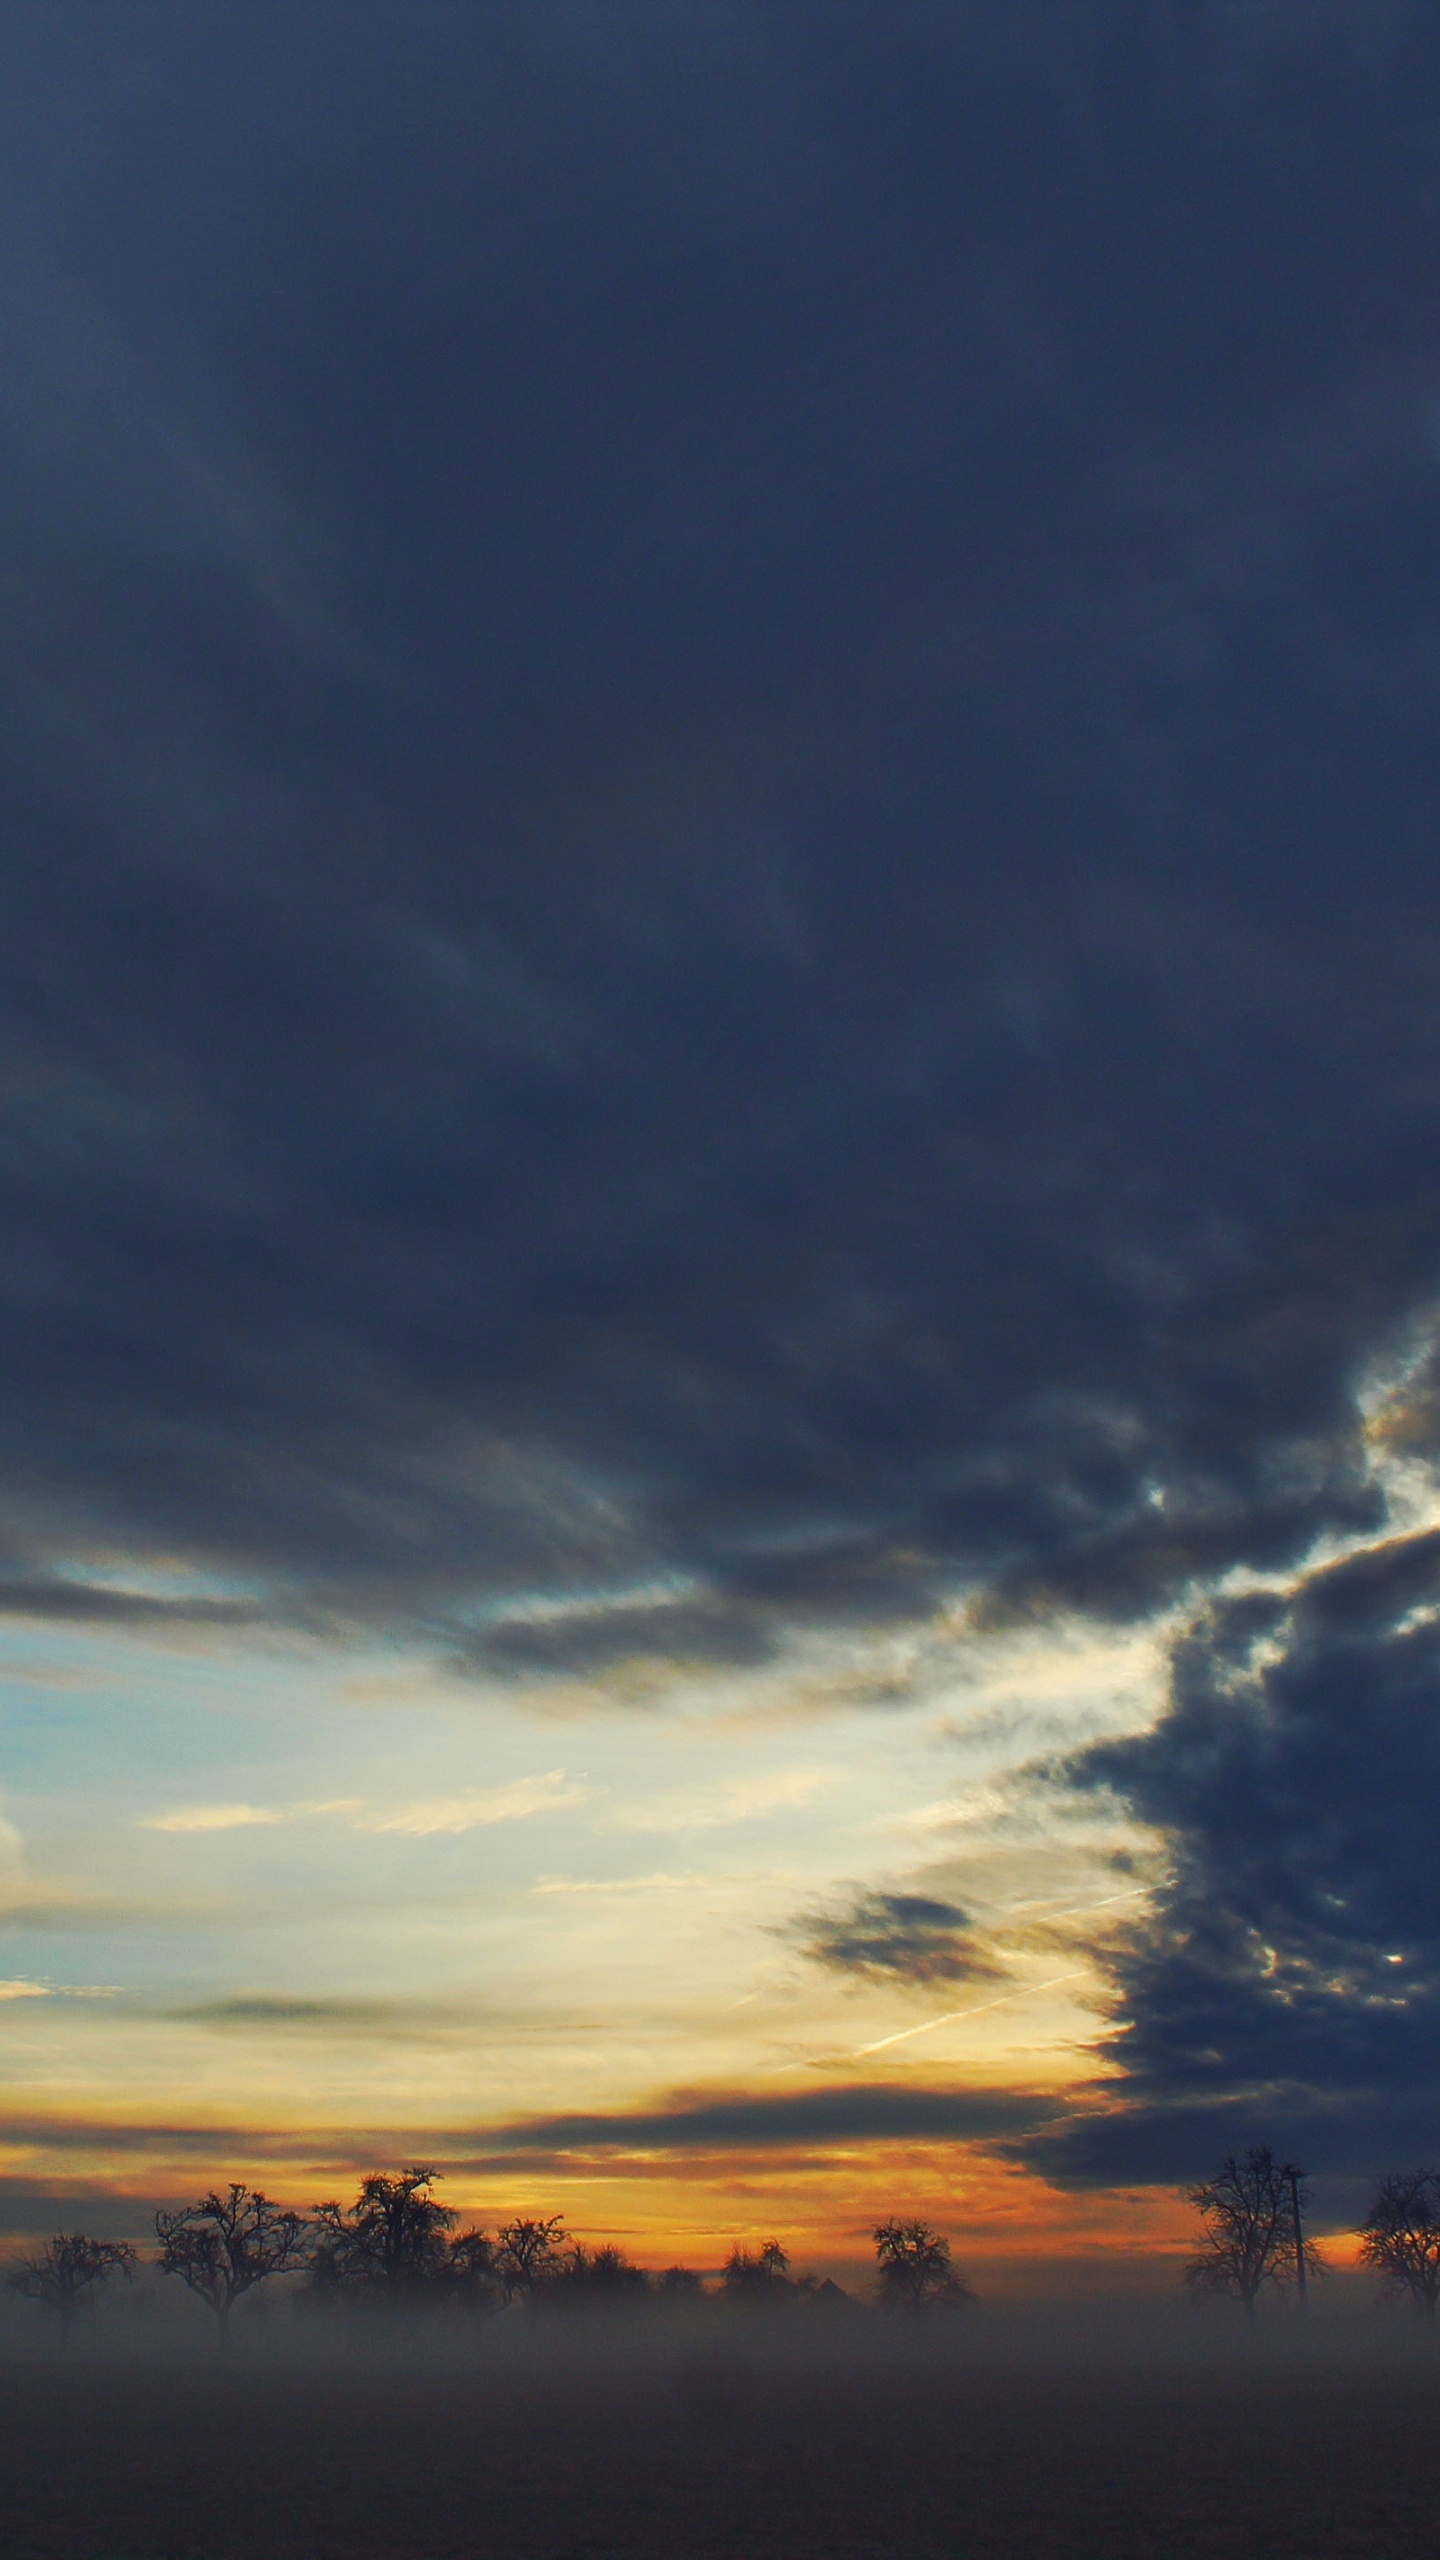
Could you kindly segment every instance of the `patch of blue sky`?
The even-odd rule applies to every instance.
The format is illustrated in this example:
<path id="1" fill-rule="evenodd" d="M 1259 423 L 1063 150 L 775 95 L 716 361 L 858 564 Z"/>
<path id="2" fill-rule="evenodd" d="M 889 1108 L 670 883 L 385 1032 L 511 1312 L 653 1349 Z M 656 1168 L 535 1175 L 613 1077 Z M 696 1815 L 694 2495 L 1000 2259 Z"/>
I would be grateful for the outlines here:
<path id="1" fill-rule="evenodd" d="M 234 1635 L 182 1645 L 126 1630 L 67 1629 L 0 1647 L 12 1704 L 0 1766 L 5 1812 L 20 1834 L 0 1921 L 0 1974 L 49 1989 L 6 2022 L 7 2087 L 45 2092 L 57 2077 L 180 2104 L 237 2069 L 263 2074 L 267 2105 L 345 2111 L 379 2063 L 372 2025 L 346 2002 L 443 2006 L 448 2103 L 462 2115 L 476 2081 L 513 2106 L 790 2066 L 911 2024 L 909 1992 L 826 1981 L 786 1937 L 795 1910 L 877 1879 L 894 1887 L 942 1873 L 961 1900 L 986 1904 L 985 1859 L 1001 1855 L 1004 1893 L 1045 1890 L 1056 1844 L 1044 1827 L 989 1845 L 983 1784 L 1024 1755 L 1028 1713 L 1066 1711 L 1088 1730 L 1087 1693 L 1110 1690 L 1132 1667 L 1097 1647 L 1037 1648 L 1033 1636 L 977 1654 L 961 1735 L 949 1696 L 924 1685 L 880 1713 L 846 1683 L 866 1643 L 827 1642 L 803 1671 L 679 1675 L 665 1713 L 635 1712 L 601 1684 L 533 1694 L 446 1677 L 418 1654 Z M 340 2003 L 335 2018 L 279 2017 L 272 2003 Z M 380 2073 L 399 2108 L 409 2068 L 403 2054 Z M 113 1986 L 106 2001 L 60 1997 L 88 1983 Z"/>

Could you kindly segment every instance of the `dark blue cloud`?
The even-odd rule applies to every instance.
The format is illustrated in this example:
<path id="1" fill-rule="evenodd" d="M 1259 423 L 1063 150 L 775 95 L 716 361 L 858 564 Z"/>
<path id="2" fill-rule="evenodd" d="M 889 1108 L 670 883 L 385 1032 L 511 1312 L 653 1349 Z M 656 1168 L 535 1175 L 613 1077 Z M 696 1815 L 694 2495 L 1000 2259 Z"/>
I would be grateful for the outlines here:
<path id="1" fill-rule="evenodd" d="M 13 2144 L 67 2151 L 213 2159 L 220 2152 L 244 2160 L 364 2168 L 420 2149 L 456 2173 L 471 2165 L 478 2145 L 491 2165 L 505 2154 L 547 2155 L 610 2150 L 693 2150 L 833 2145 L 860 2140 L 1009 2140 L 1044 2121 L 1054 2101 L 1024 2091 L 922 2087 L 861 2083 L 759 2097 L 740 2092 L 679 2092 L 647 2109 L 588 2114 L 574 2113 L 482 2125 L 431 2127 L 420 2142 L 414 2128 L 398 2133 L 394 2128 L 280 2132 L 253 2126 L 206 2127 L 51 2116 L 6 2118 L 5 2135 Z"/>
<path id="2" fill-rule="evenodd" d="M 1430 2154 L 1440 2102 L 1440 1876 L 1432 1836 L 1440 1785 L 1440 1534 L 1405 1537 L 1306 1577 L 1289 1595 L 1256 1594 L 1215 1604 L 1178 1649 L 1170 1709 L 1152 1734 L 1091 1749 L 1069 1771 L 1082 1787 L 1109 1789 L 1166 1840 L 1170 1870 L 1150 1920 L 1113 1955 L 1117 2020 L 1109 2044 L 1124 2103 L 1041 2140 L 1040 2154 L 1066 2177 L 1165 2180 L 1202 2174 L 1214 2155 L 1279 2129 L 1319 2169 L 1357 2175 Z"/>
<path id="3" fill-rule="evenodd" d="M 1439 1242 L 1433 665 L 1440 620 L 1440 316 L 1433 23 L 1421 0 L 1285 9 L 930 5 L 406 7 L 53 10 L 17 2 L 3 34 L 7 250 L 0 454 L 14 497 L 6 574 L 7 931 L 1 956 L 0 1561 L 13 1597 L 84 1605 L 45 1577 L 90 1548 L 185 1560 L 227 1600 L 312 1623 L 399 1626 L 518 1678 L 640 1649 L 752 1661 L 806 1618 L 905 1617 L 976 1575 L 1005 1612 L 1065 1602 L 1120 1612 L 1379 1515 L 1353 1425 L 1355 1368 L 1433 1287 Z M 677 1602 L 535 1624 L 492 1613 L 518 1591 L 620 1595 L 661 1585 Z"/>
<path id="4" fill-rule="evenodd" d="M 956 1904 L 927 1895 L 879 1890 L 855 1895 L 846 1908 L 803 1915 L 789 1930 L 807 1955 L 831 1969 L 873 1979 L 923 1983 L 994 1978 L 1000 1969 L 975 1938 L 968 1913 Z"/>
<path id="5" fill-rule="evenodd" d="M 1049 2102 L 1026 2093 L 995 2089 L 951 2090 L 862 2084 L 767 2097 L 677 2098 L 657 2108 L 628 2114 L 564 2115 L 489 2129 L 484 2138 L 497 2151 L 541 2151 L 549 2154 L 616 2149 L 679 2150 L 816 2146 L 856 2140 L 994 2140 L 1015 2135 L 1047 2115 Z"/>

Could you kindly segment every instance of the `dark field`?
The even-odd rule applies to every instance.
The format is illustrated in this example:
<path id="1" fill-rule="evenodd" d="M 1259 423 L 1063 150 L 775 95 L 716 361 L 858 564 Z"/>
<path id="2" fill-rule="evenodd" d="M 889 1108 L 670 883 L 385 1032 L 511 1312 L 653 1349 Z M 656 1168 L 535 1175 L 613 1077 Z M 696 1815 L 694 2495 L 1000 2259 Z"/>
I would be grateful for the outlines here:
<path id="1" fill-rule="evenodd" d="M 844 2352 L 792 2365 L 761 2348 L 700 2342 L 659 2356 L 600 2347 L 531 2359 L 477 2351 L 440 2366 L 423 2349 L 311 2369 L 236 2353 L 224 2371 L 212 2352 L 145 2366 L 29 2358 L 6 2365 L 0 2426 L 0 2502 L 7 2560 L 562 2560 L 899 2560 L 1227 2556 L 1435 2560 L 1440 2534 L 1440 2353 L 1316 2356 L 1245 2348 L 1203 2360 L 1139 2352 L 985 2357 L 973 2335 L 962 2357 Z"/>

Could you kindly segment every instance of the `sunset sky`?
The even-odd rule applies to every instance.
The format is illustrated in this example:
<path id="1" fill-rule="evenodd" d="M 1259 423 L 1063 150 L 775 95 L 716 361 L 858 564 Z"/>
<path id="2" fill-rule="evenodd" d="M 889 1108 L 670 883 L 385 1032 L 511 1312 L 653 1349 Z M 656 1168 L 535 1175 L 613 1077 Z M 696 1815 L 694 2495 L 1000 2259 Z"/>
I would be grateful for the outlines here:
<path id="1" fill-rule="evenodd" d="M 416 2156 L 481 2220 L 532 2205 L 659 2264 L 779 2233 L 807 2264 L 847 2266 L 886 2210 L 928 2213 L 983 2281 L 1100 2281 L 1185 2237 L 1184 2187 L 1251 2140 L 1300 2154 L 1332 2228 L 1352 2226 L 1378 2173 L 1440 2151 L 1440 64 L 1428 0 L 304 0 L 11 0 L 0 35 L 5 932 L 0 943 L 1 2230 L 142 2229 L 149 2209 L 231 2173 L 302 2204 Z"/>

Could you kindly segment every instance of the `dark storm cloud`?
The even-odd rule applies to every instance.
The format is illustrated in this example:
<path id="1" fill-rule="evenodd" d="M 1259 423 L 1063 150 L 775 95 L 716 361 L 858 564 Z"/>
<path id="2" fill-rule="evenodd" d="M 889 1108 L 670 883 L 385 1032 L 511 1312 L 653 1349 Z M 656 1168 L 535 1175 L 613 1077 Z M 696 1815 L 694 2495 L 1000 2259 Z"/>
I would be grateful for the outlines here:
<path id="1" fill-rule="evenodd" d="M 0 456 L 12 494 L 6 575 L 7 927 L 0 959 L 2 1511 L 13 1603 L 125 1617 L 112 1560 L 178 1559 L 293 1619 L 408 1629 L 477 1668 L 529 1678 L 638 1651 L 743 1664 L 807 1621 L 904 1616 L 979 1575 L 1004 1613 L 1067 1602 L 1131 1615 L 1241 1559 L 1274 1563 L 1378 1512 L 1353 1425 L 1355 1367 L 1434 1286 L 1440 1230 L 1433 672 L 1440 631 L 1440 55 L 1425 0 L 1335 0 L 1323 10 L 1045 0 L 446 6 L 52 8 L 16 0 L 1 36 L 5 251 Z M 563 1628 L 493 1611 L 535 1592 L 597 1599 Z M 599 1603 L 663 1582 L 690 1596 L 617 1616 Z M 87 1603 L 73 1569 L 98 1553 L 108 1587 Z"/>
<path id="2" fill-rule="evenodd" d="M 233 1630 L 268 1622 L 275 1613 L 260 1602 L 203 1597 L 171 1598 L 56 1575 L 0 1583 L 0 1615 L 152 1629 Z"/>
<path id="3" fill-rule="evenodd" d="M 636 1606 L 612 1605 L 564 1611 L 555 1615 L 504 1620 L 474 1632 L 450 1653 L 450 1666 L 460 1673 L 483 1673 L 522 1680 L 574 1673 L 597 1674 L 637 1657 L 656 1656 L 714 1665 L 745 1665 L 764 1661 L 775 1651 L 775 1633 L 743 1607 L 728 1607 L 715 1595 L 707 1594 L 695 1602 L 662 1600 Z"/>
<path id="4" fill-rule="evenodd" d="M 971 1937 L 969 1915 L 956 1904 L 914 1893 L 875 1891 L 856 1895 L 847 1909 L 805 1915 L 792 1924 L 790 1933 L 810 1958 L 832 1969 L 875 1979 L 903 1980 L 919 1983 L 995 1978 L 999 1969 Z"/>
<path id="5" fill-rule="evenodd" d="M 1440 1536 L 1402 1538 L 1305 1578 L 1290 1595 L 1254 1594 L 1213 1605 L 1177 1651 L 1170 1709 L 1152 1734 L 1091 1749 L 1070 1767 L 1072 1781 L 1112 1792 L 1167 1840 L 1170 1871 L 1151 1920 L 1113 1958 L 1118 2019 L 1109 2046 L 1127 2104 L 1042 2139 L 1036 2153 L 1059 2174 L 1103 2181 L 1200 2175 L 1224 2149 L 1281 2131 L 1320 2169 L 1371 2172 L 1433 2151 L 1440 2112 L 1440 1866 L 1435 1855 L 1435 1808 L 1440 1799 Z"/>
<path id="6" fill-rule="evenodd" d="M 467 1632 L 449 1655 L 456 1672 L 524 1679 L 566 1674 L 599 1674 L 631 1659 L 657 1656 L 708 1665 L 752 1665 L 774 1658 L 789 1628 L 810 1618 L 836 1625 L 914 1619 L 933 1610 L 944 1586 L 940 1560 L 893 1554 L 878 1541 L 852 1538 L 815 1541 L 801 1551 L 752 1557 L 714 1554 L 709 1561 L 710 1587 L 697 1593 L 651 1595 L 633 1603 L 612 1599 L 537 1615 L 506 1616 Z"/>

